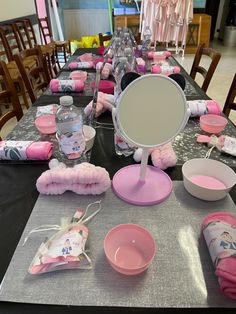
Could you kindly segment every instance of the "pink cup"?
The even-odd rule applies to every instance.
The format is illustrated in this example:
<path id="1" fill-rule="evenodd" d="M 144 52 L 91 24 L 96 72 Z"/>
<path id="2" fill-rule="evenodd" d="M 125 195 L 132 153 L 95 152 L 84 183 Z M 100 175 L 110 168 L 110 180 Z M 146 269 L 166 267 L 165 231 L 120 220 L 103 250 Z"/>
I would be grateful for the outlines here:
<path id="1" fill-rule="evenodd" d="M 98 87 L 98 90 L 101 92 L 108 94 L 114 94 L 114 87 L 116 84 L 115 82 L 106 80 L 100 80 Z M 93 92 L 94 92 L 94 87 L 95 83 L 93 80 L 90 85 Z"/>
<path id="2" fill-rule="evenodd" d="M 128 275 L 135 275 L 140 273 L 147 269 L 151 263 L 155 255 L 156 251 L 156 246 L 155 241 L 151 234 L 144 228 L 138 225 L 134 224 L 121 224 L 111 229 L 107 234 L 104 240 L 104 251 L 110 265 L 117 271 L 123 274 Z"/>

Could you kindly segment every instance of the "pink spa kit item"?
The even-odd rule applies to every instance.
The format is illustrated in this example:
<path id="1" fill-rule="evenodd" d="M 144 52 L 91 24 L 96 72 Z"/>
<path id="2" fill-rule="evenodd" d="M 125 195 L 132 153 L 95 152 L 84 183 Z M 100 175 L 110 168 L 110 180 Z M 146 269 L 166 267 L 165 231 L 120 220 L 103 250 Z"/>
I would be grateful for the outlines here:
<path id="1" fill-rule="evenodd" d="M 216 101 L 212 100 L 194 100 L 192 101 L 187 101 L 187 103 L 190 109 L 191 113 L 190 117 L 198 117 L 206 114 L 210 114 L 221 115 L 222 113 L 221 107 L 220 106 Z"/>
<path id="2" fill-rule="evenodd" d="M 232 299 L 236 299 L 236 217 L 229 212 L 216 212 L 207 215 L 203 220 L 201 227 L 211 258 L 215 268 L 215 273 L 218 278 L 219 285 L 222 292 L 227 296 Z"/>
<path id="3" fill-rule="evenodd" d="M 93 61 L 82 62 L 78 62 L 74 61 L 72 63 L 71 61 L 68 65 L 69 68 L 72 69 L 79 69 L 94 68 L 94 64 Z"/>
<path id="4" fill-rule="evenodd" d="M 156 251 L 156 245 L 155 241 L 153 237 L 148 230 L 139 225 L 133 224 L 120 224 L 120 225 L 113 227 L 107 234 L 104 240 L 104 251 L 106 256 L 109 263 L 116 271 L 125 275 L 136 275 L 141 273 L 147 269 L 150 265 L 155 255 Z"/>
<path id="5" fill-rule="evenodd" d="M 55 159 L 52 159 L 49 163 L 49 167 L 50 169 L 42 173 L 40 177 L 37 180 L 36 185 L 37 189 L 41 194 L 54 195 L 62 194 L 66 191 L 72 191 L 75 193 L 85 195 L 91 194 L 94 195 L 100 194 L 104 192 L 110 187 L 111 183 L 109 175 L 105 168 L 100 167 L 86 162 L 78 164 L 73 167 L 68 167 L 64 164 L 59 162 Z"/>
<path id="6" fill-rule="evenodd" d="M 7 140 L 5 141 L 0 141 L 0 159 L 7 160 L 49 160 L 52 155 L 53 148 L 53 144 L 52 143 L 47 141 L 43 142 L 25 141 L 17 141 Z"/>
<path id="7" fill-rule="evenodd" d="M 202 115 L 200 118 L 200 126 L 202 130 L 208 133 L 215 134 L 217 134 L 224 130 L 227 124 L 228 124 L 228 120 L 225 117 L 213 114 L 209 114 L 205 115 Z"/>
<path id="8" fill-rule="evenodd" d="M 76 80 L 82 80 L 84 82 L 86 81 L 88 74 L 86 71 L 76 70 L 77 71 L 72 71 L 69 76 L 71 79 Z"/>
<path id="9" fill-rule="evenodd" d="M 96 68 L 100 68 L 101 69 L 102 67 L 101 75 L 101 79 L 107 79 L 112 73 L 113 69 L 111 64 L 109 63 L 105 63 L 103 67 L 103 62 L 99 62 L 96 64 Z"/>
<path id="10" fill-rule="evenodd" d="M 174 151 L 171 143 L 168 143 L 163 145 L 156 148 L 152 149 L 149 150 L 149 154 L 151 155 L 151 159 L 154 166 L 159 168 L 163 170 L 167 169 L 169 167 L 173 167 L 176 165 L 177 161 L 177 157 Z M 135 152 L 133 157 L 136 162 L 140 162 L 142 157 L 142 152 L 144 151 L 140 148 L 137 148 Z"/>
<path id="11" fill-rule="evenodd" d="M 82 62 L 88 62 L 93 61 L 93 57 L 92 53 L 85 53 L 81 55 L 80 55 L 77 59 Z"/>
<path id="12" fill-rule="evenodd" d="M 224 153 L 229 154 L 236 157 L 236 139 L 232 137 L 226 135 L 222 135 L 218 137 L 215 135 L 209 136 L 211 137 L 204 135 L 197 135 L 197 142 L 200 143 L 207 143 L 210 148 L 211 146 L 214 150 L 215 147 L 220 151 Z"/>
<path id="13" fill-rule="evenodd" d="M 114 94 L 114 88 L 116 84 L 114 81 L 104 80 L 100 80 L 98 86 L 98 90 L 101 92 L 108 94 Z M 93 80 L 90 85 L 93 92 L 94 92 L 94 89 L 95 83 Z"/>
<path id="14" fill-rule="evenodd" d="M 29 267 L 28 272 L 33 275 L 35 275 L 54 271 L 70 269 L 92 269 L 92 262 L 89 256 L 87 255 L 85 246 L 88 238 L 89 231 L 85 224 L 87 222 L 95 216 L 101 209 L 101 201 L 96 201 L 96 202 L 89 204 L 84 212 L 79 208 L 71 219 L 61 218 L 61 225 L 43 225 L 31 230 L 25 239 L 23 247 L 31 234 L 36 233 L 56 230 L 57 232 L 52 236 L 44 241 L 39 248 Z M 90 216 L 86 217 L 89 209 L 94 206 L 98 207 Z"/>
<path id="15" fill-rule="evenodd" d="M 66 92 L 83 92 L 85 87 L 84 82 L 83 80 L 66 80 L 52 79 L 50 82 L 50 90 L 55 93 Z"/>
<path id="16" fill-rule="evenodd" d="M 98 92 L 98 97 L 97 101 L 95 117 L 97 117 L 107 110 L 112 111 L 112 107 L 113 108 L 115 103 L 115 99 L 114 95 L 108 94 L 102 92 Z M 92 101 L 84 108 L 84 112 L 86 116 L 89 116 L 92 110 Z"/>
<path id="17" fill-rule="evenodd" d="M 171 74 L 178 73 L 180 73 L 180 67 L 176 66 L 164 65 L 159 65 L 157 64 L 152 66 L 151 71 L 154 74 L 158 74 L 167 75 L 167 76 Z"/>
<path id="18" fill-rule="evenodd" d="M 148 54 L 148 59 L 155 59 L 155 61 L 159 60 L 158 61 L 167 59 L 168 58 L 171 56 L 171 52 L 167 51 L 149 51 Z"/>

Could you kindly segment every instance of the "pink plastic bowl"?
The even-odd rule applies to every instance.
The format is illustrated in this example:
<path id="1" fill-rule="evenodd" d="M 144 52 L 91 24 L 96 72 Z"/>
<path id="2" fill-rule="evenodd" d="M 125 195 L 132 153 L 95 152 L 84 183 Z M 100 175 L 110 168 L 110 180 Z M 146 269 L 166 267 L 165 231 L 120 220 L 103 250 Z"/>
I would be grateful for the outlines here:
<path id="1" fill-rule="evenodd" d="M 55 115 L 51 114 L 47 115 L 43 115 L 35 119 L 35 125 L 38 130 L 43 134 L 54 134 L 56 131 Z"/>
<path id="2" fill-rule="evenodd" d="M 207 115 L 202 115 L 200 118 L 200 126 L 203 131 L 213 134 L 217 134 L 224 130 L 228 122 L 229 121 L 225 118 L 221 116 L 212 114 L 205 114 Z"/>
<path id="3" fill-rule="evenodd" d="M 80 80 L 85 81 L 87 78 L 87 73 L 86 71 L 82 71 L 78 70 L 79 71 L 74 71 L 70 73 L 69 77 L 74 80 Z"/>
<path id="4" fill-rule="evenodd" d="M 115 82 L 106 80 L 101 80 L 99 83 L 98 90 L 105 93 L 110 94 L 114 94 L 114 86 L 116 85 Z M 95 83 L 93 80 L 90 85 L 92 89 L 92 91 L 94 91 L 94 87 Z"/>
<path id="5" fill-rule="evenodd" d="M 156 249 L 156 245 L 154 240 L 151 234 L 144 228 L 138 225 L 134 224 L 121 224 L 111 229 L 107 234 L 104 240 L 104 248 L 105 254 L 111 266 L 117 271 L 123 274 L 128 275 L 135 275 L 140 273 L 147 269 L 151 263 L 155 255 Z"/>

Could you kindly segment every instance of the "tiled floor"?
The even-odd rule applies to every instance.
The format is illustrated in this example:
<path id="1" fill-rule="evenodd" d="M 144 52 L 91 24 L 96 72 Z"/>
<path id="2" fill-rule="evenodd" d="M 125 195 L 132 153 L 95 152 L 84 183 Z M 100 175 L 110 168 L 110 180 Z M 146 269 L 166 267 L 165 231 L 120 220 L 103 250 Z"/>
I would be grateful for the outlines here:
<path id="1" fill-rule="evenodd" d="M 234 75 L 236 72 L 236 47 L 230 48 L 223 46 L 221 42 L 216 40 L 211 43 L 211 46 L 222 54 L 222 56 L 212 80 L 208 89 L 207 93 L 211 98 L 215 100 L 223 107 L 226 97 Z M 184 59 L 178 56 L 177 59 L 183 66 L 189 74 L 193 61 L 194 55 L 185 55 Z M 13 128 L 17 122 L 15 118 L 12 118 L 4 127 L 1 131 L 1 136 L 4 138 Z M 236 112 L 231 112 L 230 117 L 236 125 Z M 195 79 L 200 84 L 202 80 L 200 76 Z M 207 58 L 203 60 L 203 64 L 207 65 Z"/>

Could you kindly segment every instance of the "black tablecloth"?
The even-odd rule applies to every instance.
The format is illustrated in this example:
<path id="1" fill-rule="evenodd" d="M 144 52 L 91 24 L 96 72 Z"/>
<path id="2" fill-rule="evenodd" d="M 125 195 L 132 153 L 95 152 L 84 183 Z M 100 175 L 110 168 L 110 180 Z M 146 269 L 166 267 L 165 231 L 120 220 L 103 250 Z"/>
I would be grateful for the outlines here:
<path id="1" fill-rule="evenodd" d="M 35 183 L 40 174 L 48 168 L 47 162 L 30 164 L 26 162 L 25 164 L 4 163 L 0 162 L 0 265 L 0 281 L 3 279 L 5 272 L 30 214 L 37 198 L 38 194 Z M 146 313 L 147 311 L 151 313 L 173 312 L 192 312 L 201 313 L 205 312 L 210 313 L 216 310 L 212 308 L 204 309 L 155 309 L 109 308 L 103 307 L 99 308 L 87 307 L 80 308 L 59 306 L 49 306 L 37 305 L 8 303 L 0 302 L 0 313 L 58 313 L 106 313 L 111 312 L 118 313 L 122 312 L 129 313 L 135 312 Z M 132 157 L 120 157 L 115 154 L 113 142 L 113 130 L 102 129 L 97 129 L 97 135 L 91 157 L 91 163 L 105 167 L 110 174 L 111 178 L 117 170 L 124 166 L 134 162 Z M 194 82 L 182 68 L 181 71 L 186 79 L 198 95 L 189 96 L 189 99 L 206 99 L 208 98 L 195 82 Z M 34 104 L 34 106 L 44 105 L 54 103 L 59 103 L 59 97 L 62 95 L 42 95 Z M 176 167 L 167 169 L 167 172 L 173 180 L 182 180 L 181 168 L 182 164 L 180 162 Z M 91 99 L 91 96 L 74 96 L 74 104 L 81 106 L 86 106 Z M 76 56 L 86 52 L 97 53 L 97 50 L 85 49 L 78 49 L 75 53 Z M 98 121 L 111 121 L 110 113 L 105 113 Z M 231 189 L 231 195 L 234 201 L 236 201 L 236 188 Z M 171 59 L 171 62 L 176 63 L 175 59 Z M 227 312 L 234 311 L 228 308 Z"/>

